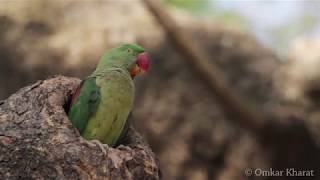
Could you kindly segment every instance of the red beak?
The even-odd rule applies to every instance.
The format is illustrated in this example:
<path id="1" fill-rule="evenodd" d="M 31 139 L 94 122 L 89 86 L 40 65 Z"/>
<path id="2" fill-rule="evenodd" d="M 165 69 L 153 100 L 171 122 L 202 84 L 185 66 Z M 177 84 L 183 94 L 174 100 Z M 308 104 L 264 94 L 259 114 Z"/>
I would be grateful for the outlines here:
<path id="1" fill-rule="evenodd" d="M 147 72 L 149 70 L 150 66 L 150 58 L 148 54 L 149 53 L 143 52 L 145 53 L 141 53 L 138 55 L 137 64 L 143 71 Z"/>
<path id="2" fill-rule="evenodd" d="M 140 53 L 138 56 L 136 64 L 132 69 L 131 72 L 131 76 L 133 77 L 137 75 L 148 71 L 150 67 L 150 58 L 148 54 L 149 53 L 143 52 L 145 53 Z"/>

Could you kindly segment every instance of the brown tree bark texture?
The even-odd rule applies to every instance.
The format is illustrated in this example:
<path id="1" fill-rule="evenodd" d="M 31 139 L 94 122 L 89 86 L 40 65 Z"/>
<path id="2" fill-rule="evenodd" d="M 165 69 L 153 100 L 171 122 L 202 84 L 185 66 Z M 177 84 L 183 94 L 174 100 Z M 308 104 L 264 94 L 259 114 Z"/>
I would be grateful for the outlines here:
<path id="1" fill-rule="evenodd" d="M 21 89 L 16 93 L 10 96 L 7 100 L 0 102 L 0 179 L 113 179 L 159 179 L 159 166 L 154 154 L 138 133 L 131 127 L 126 137 L 125 145 L 121 145 L 116 148 L 106 147 L 104 153 L 98 144 L 86 141 L 79 134 L 77 130 L 73 127 L 66 114 L 64 107 L 69 97 L 80 83 L 80 79 L 57 76 L 50 79 L 38 82 L 34 84 Z"/>

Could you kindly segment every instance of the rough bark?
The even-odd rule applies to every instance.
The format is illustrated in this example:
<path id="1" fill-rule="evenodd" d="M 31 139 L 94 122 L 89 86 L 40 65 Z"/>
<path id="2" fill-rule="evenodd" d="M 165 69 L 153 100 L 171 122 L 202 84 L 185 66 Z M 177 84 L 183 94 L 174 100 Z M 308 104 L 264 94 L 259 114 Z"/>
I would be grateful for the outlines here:
<path id="1" fill-rule="evenodd" d="M 83 139 L 72 125 L 67 116 L 65 110 L 68 98 L 74 91 L 80 81 L 80 79 L 57 76 L 50 79 L 38 82 L 34 84 L 21 89 L 16 93 L 10 96 L 7 100 L 0 102 L 0 179 L 110 179 L 159 179 L 159 166 L 154 154 L 138 133 L 131 127 L 128 133 L 123 144 L 115 148 L 109 147 L 105 147 L 105 154 L 97 143 L 89 142 Z"/>

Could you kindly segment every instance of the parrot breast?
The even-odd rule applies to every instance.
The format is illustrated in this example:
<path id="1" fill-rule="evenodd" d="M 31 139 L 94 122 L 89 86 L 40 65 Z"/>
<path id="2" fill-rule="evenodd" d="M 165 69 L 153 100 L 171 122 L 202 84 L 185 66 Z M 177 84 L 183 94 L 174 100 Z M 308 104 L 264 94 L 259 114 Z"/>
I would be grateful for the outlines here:
<path id="1" fill-rule="evenodd" d="M 117 141 L 123 129 L 129 114 L 132 108 L 133 103 L 134 91 L 134 85 L 131 77 L 127 72 L 120 70 L 115 70 L 107 72 L 102 76 L 98 76 L 95 81 L 100 88 L 101 97 L 99 105 L 95 114 L 90 118 L 87 126 L 82 135 L 87 139 L 97 139 L 104 143 L 111 145 L 114 145 Z"/>

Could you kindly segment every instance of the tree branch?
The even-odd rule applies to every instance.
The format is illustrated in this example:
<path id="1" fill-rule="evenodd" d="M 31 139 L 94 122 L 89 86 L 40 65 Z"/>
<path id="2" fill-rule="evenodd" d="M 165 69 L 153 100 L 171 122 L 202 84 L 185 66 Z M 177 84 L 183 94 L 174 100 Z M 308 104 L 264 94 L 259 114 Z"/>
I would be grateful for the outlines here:
<path id="1" fill-rule="evenodd" d="M 245 128 L 258 134 L 265 127 L 266 119 L 266 115 L 239 97 L 241 96 L 235 92 L 227 82 L 222 71 L 218 67 L 210 57 L 203 49 L 196 40 L 191 37 L 193 36 L 178 26 L 173 19 L 158 1 L 150 0 L 144 0 L 144 2 L 165 30 L 168 36 L 177 49 L 185 58 L 194 71 L 215 94 L 219 102 L 222 106 L 227 114 L 233 115 L 233 119 L 237 119 L 236 123 Z"/>
<path id="2" fill-rule="evenodd" d="M 285 116 L 281 121 L 282 116 L 276 113 L 267 114 L 261 110 L 254 107 L 241 98 L 239 94 L 234 91 L 225 78 L 223 73 L 195 39 L 193 39 L 191 34 L 179 27 L 158 1 L 152 0 L 144 0 L 144 2 L 162 26 L 173 44 L 181 54 L 185 57 L 186 61 L 194 72 L 202 80 L 204 84 L 208 86 L 216 96 L 218 100 L 227 115 L 233 115 L 230 119 L 256 136 L 259 141 L 272 155 L 272 163 L 270 167 L 275 168 L 282 169 L 290 167 L 293 168 L 314 170 L 319 167 L 320 157 L 320 149 L 311 136 L 306 125 L 305 120 L 290 116 Z M 317 171 L 315 177 L 320 174 Z M 280 178 L 287 179 L 282 177 Z"/>
<path id="3" fill-rule="evenodd" d="M 159 179 L 159 169 L 157 161 L 154 154 L 138 133 L 134 129 L 130 128 L 126 138 L 125 145 L 121 145 L 116 148 L 106 147 L 98 143 L 88 142 L 79 135 L 78 131 L 74 128 L 66 115 L 64 107 L 68 98 L 74 91 L 79 84 L 79 79 L 57 76 L 57 77 L 39 82 L 33 85 L 23 88 L 3 102 L 0 106 L 0 179 L 90 179 Z"/>

